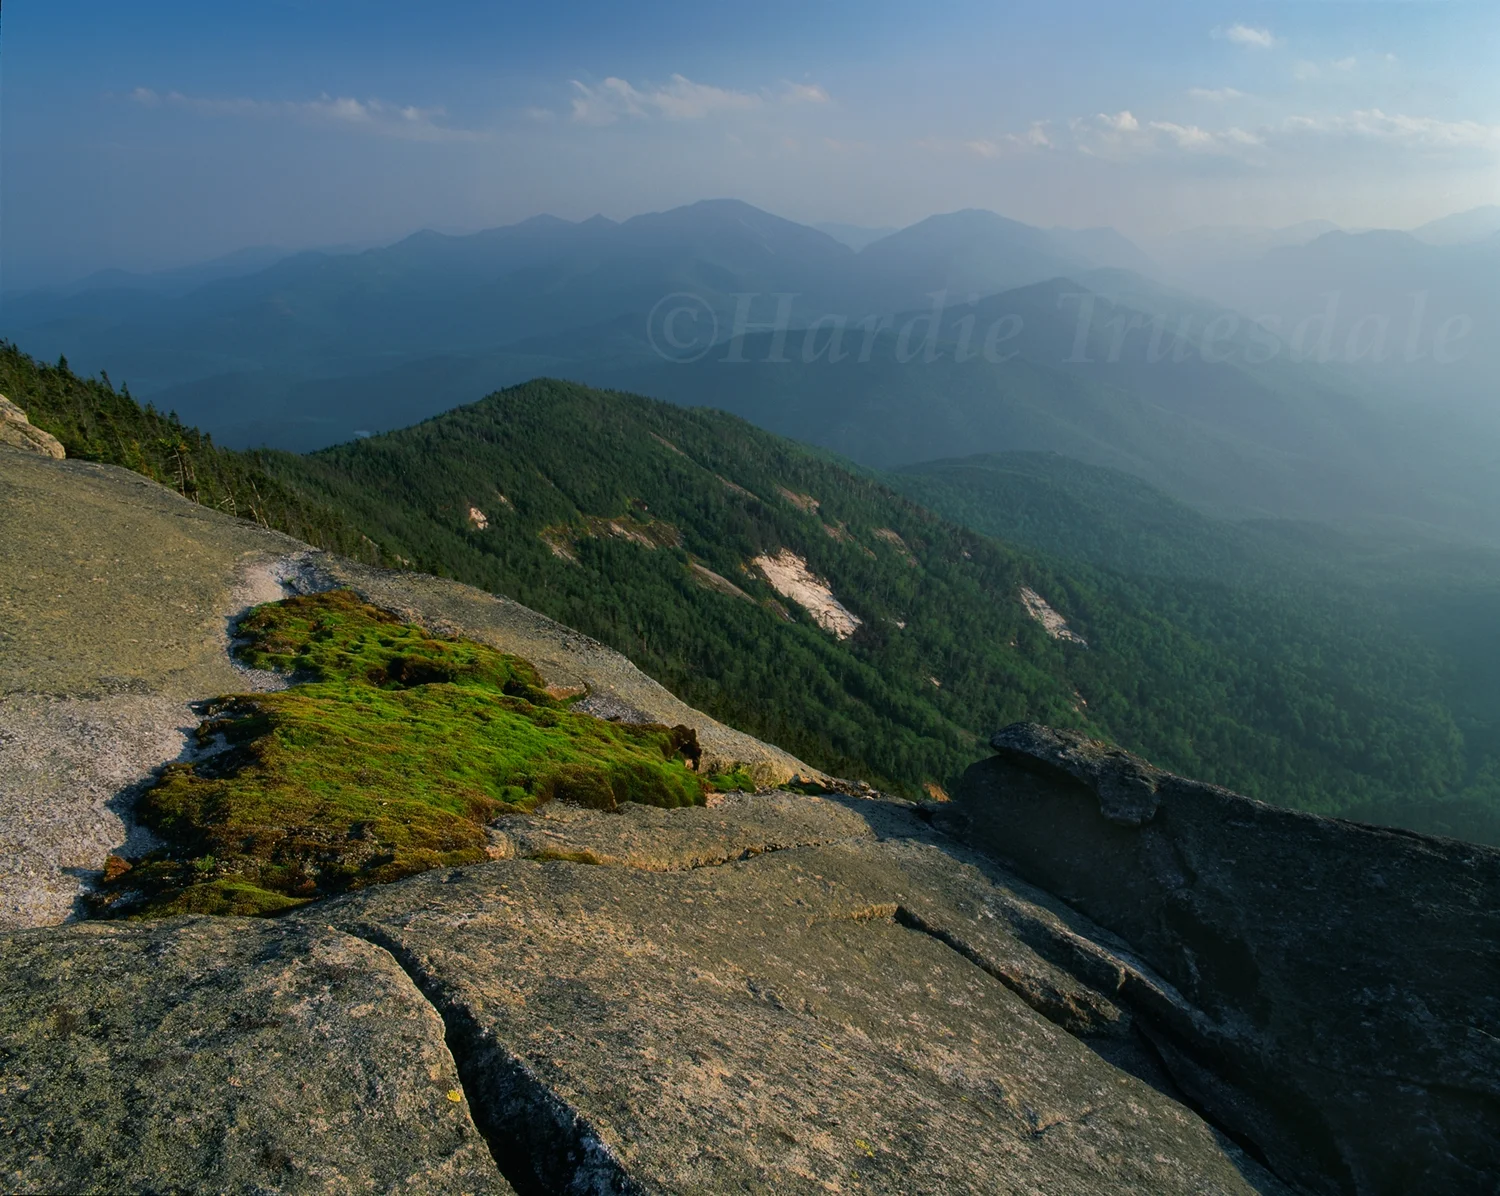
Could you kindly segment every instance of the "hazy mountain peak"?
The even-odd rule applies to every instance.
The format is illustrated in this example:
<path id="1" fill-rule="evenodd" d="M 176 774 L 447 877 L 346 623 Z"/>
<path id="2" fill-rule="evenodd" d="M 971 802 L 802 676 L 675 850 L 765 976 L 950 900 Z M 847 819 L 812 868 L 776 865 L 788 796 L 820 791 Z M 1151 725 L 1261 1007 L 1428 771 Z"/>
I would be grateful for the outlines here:
<path id="1" fill-rule="evenodd" d="M 732 199 L 709 199 L 660 212 L 642 214 L 624 221 L 619 227 L 625 234 L 644 236 L 647 242 L 664 240 L 671 243 L 680 241 L 701 246 L 714 255 L 731 251 L 730 247 L 749 238 L 760 251 L 779 257 L 797 257 L 810 253 L 834 259 L 852 257 L 852 250 L 825 233 L 765 211 L 743 201 Z"/>
<path id="2" fill-rule="evenodd" d="M 1304 246 L 1284 246 L 1272 252 L 1279 254 L 1294 254 L 1299 252 L 1313 256 L 1320 255 L 1344 257 L 1358 257 L 1374 255 L 1396 255 L 1410 256 L 1428 251 L 1428 247 L 1411 233 L 1391 228 L 1359 231 L 1337 230 L 1320 235 Z"/>
<path id="3" fill-rule="evenodd" d="M 893 234 L 877 244 L 890 242 L 898 238 L 915 239 L 919 237 L 948 236 L 953 237 L 998 232 L 1020 232 L 1040 234 L 1039 230 L 986 209 L 970 208 L 930 216 Z"/>
<path id="4" fill-rule="evenodd" d="M 1412 235 L 1425 243 L 1435 245 L 1455 245 L 1476 243 L 1500 235 L 1500 205 L 1491 204 L 1454 214 L 1427 223 L 1411 231 Z"/>
<path id="5" fill-rule="evenodd" d="M 510 227 L 518 229 L 539 229 L 569 227 L 574 227 L 579 223 L 547 213 L 541 213 L 520 221 Z"/>

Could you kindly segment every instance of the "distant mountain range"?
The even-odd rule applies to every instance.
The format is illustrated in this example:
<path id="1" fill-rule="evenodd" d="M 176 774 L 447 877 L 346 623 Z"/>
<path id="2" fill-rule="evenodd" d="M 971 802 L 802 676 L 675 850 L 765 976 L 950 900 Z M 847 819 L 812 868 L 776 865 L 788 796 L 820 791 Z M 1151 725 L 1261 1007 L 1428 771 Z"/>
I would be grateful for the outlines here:
<path id="1" fill-rule="evenodd" d="M 256 250 L 191 271 L 140 279 L 114 274 L 85 286 L 6 301 L 2 329 L 31 352 L 128 381 L 135 393 L 233 443 L 310 449 L 410 424 L 506 384 L 548 375 L 729 409 L 758 424 L 882 467 L 975 451 L 1054 450 L 1135 473 L 1181 497 L 1224 513 L 1331 518 L 1407 518 L 1486 535 L 1497 503 L 1500 420 L 1489 401 L 1500 364 L 1500 236 L 1456 245 L 1488 227 L 1483 209 L 1412 233 L 1346 233 L 1315 224 L 1280 230 L 1201 230 L 1178 240 L 1206 267 L 1138 246 L 1111 229 L 1041 229 L 975 209 L 934 216 L 899 231 L 835 229 L 845 240 L 727 199 L 617 221 L 541 218 L 465 236 L 423 232 L 387 247 L 359 252 L 291 254 L 255 270 Z M 832 361 L 834 329 L 842 328 L 843 361 Z"/>
<path id="2" fill-rule="evenodd" d="M 897 226 L 883 226 L 871 227 L 840 222 L 818 222 L 811 226 L 853 249 L 858 250 L 873 242 L 898 231 Z"/>
<path id="3" fill-rule="evenodd" d="M 353 254 L 299 253 L 254 273 L 218 278 L 181 295 L 156 283 L 131 288 L 126 278 L 107 278 L 105 286 L 16 299 L 5 306 L 5 331 L 45 354 L 64 353 L 88 367 L 120 370 L 145 394 L 216 374 L 274 370 L 315 378 L 363 373 L 398 361 L 450 354 L 488 354 L 531 338 L 580 333 L 626 317 L 645 317 L 666 295 L 691 294 L 728 330 L 742 294 L 760 296 L 753 318 L 770 319 L 776 296 L 791 296 L 790 318 L 801 323 L 833 311 L 855 317 L 891 313 L 924 304 L 932 291 L 983 295 L 1100 265 L 1122 264 L 1140 253 L 1118 235 L 1048 233 L 980 211 L 931 218 L 856 251 L 823 233 L 726 199 L 615 222 L 598 217 L 577 224 L 546 216 L 465 237 L 422 232 L 389 247 Z"/>

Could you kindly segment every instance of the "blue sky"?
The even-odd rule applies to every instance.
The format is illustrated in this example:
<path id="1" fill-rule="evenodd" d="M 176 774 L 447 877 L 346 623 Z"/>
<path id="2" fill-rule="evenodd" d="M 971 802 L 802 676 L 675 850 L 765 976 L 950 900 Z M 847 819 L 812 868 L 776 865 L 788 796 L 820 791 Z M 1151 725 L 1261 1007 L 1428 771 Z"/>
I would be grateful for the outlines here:
<path id="1" fill-rule="evenodd" d="M 934 212 L 979 205 L 1037 224 L 1113 225 L 1141 238 L 1200 223 L 1286 223 L 1324 216 L 1354 226 L 1405 226 L 1500 198 L 1500 5 L 1449 0 L 1305 0 L 1299 3 L 1098 3 L 897 5 L 883 2 L 552 4 L 290 0 L 252 5 L 84 0 L 12 0 L 0 30 L 0 252 L 7 288 L 108 267 L 159 268 L 262 243 L 292 247 L 391 240 L 423 226 L 467 231 L 537 214 L 623 216 L 715 196 L 735 196 L 798 220 L 900 225 Z"/>

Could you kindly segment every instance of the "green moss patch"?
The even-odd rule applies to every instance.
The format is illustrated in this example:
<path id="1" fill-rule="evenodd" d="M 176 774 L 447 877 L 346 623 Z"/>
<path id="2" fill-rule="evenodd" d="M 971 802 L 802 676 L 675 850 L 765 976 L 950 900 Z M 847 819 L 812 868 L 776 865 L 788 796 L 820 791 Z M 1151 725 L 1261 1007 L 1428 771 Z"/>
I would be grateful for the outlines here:
<path id="1" fill-rule="evenodd" d="M 305 901 L 439 867 L 487 859 L 485 824 L 502 813 L 525 812 L 556 798 L 607 810 L 626 800 L 673 808 L 702 802 L 706 783 L 690 768 L 698 749 L 691 729 L 614 724 L 574 712 L 545 692 L 541 678 L 530 663 L 469 640 L 439 637 L 362 602 L 347 590 L 259 606 L 241 625 L 240 659 L 305 680 L 283 692 L 226 696 L 211 705 L 197 733 L 202 746 L 220 749 L 194 763 L 170 765 L 138 806 L 137 817 L 168 846 L 106 879 L 97 901 L 103 911 L 152 916 L 182 913 L 275 914 Z"/>

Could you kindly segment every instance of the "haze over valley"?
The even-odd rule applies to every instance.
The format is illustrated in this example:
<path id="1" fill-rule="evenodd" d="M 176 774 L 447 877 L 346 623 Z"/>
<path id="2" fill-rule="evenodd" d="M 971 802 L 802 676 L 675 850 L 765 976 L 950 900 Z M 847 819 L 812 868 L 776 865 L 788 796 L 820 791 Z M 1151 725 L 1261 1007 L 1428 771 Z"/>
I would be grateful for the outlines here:
<path id="1" fill-rule="evenodd" d="M 0 185 L 0 1178 L 10 1191 L 654 1193 L 1157 1193 L 1361 1196 L 1490 1191 L 1500 1162 L 1500 73 L 1500 8 L 1477 2 L 1018 4 L 511 5 L 335 0 L 239 8 L 81 1 L 6 14 Z"/>

